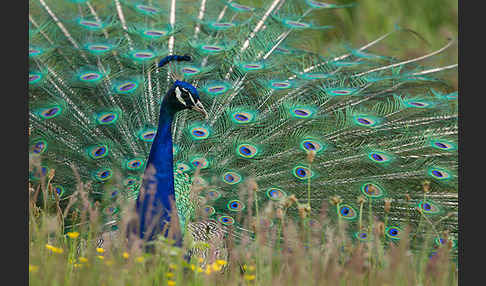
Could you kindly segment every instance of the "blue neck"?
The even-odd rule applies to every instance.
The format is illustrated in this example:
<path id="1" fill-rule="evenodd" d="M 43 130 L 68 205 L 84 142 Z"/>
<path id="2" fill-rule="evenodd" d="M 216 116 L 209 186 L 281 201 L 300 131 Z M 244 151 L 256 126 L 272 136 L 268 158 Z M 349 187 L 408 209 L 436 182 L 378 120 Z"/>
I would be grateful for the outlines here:
<path id="1" fill-rule="evenodd" d="M 145 171 L 144 178 L 137 201 L 137 213 L 140 219 L 139 237 L 145 240 L 153 240 L 155 236 L 168 227 L 168 222 L 172 221 L 172 223 L 178 226 L 178 220 L 177 211 L 175 207 L 175 198 L 173 166 L 173 147 L 171 133 L 171 125 L 174 114 L 165 98 L 161 105 L 158 127 L 156 135 L 152 144 Z M 153 167 L 155 170 L 155 175 L 150 171 Z M 166 229 L 163 234 L 167 237 L 168 233 Z"/>

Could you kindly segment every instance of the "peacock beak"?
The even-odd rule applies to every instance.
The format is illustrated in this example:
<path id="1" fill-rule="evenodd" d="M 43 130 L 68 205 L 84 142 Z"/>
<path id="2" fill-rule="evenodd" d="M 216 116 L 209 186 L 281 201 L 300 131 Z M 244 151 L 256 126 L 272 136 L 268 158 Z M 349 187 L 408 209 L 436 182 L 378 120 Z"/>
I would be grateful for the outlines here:
<path id="1" fill-rule="evenodd" d="M 205 117 L 205 119 L 208 119 L 208 114 L 205 109 L 201 102 L 200 101 L 196 101 L 198 102 L 192 107 L 193 110 L 203 113 Z"/>

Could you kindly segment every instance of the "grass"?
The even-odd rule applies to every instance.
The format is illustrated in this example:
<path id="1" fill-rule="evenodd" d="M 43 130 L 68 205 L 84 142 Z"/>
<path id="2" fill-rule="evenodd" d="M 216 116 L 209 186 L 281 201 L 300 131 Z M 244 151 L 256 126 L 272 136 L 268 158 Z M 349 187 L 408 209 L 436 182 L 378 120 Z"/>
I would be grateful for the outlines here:
<path id="1" fill-rule="evenodd" d="M 74 229 L 65 230 L 62 221 L 69 211 L 62 211 L 59 205 L 59 198 L 54 192 L 50 182 L 56 173 L 52 170 L 36 185 L 30 187 L 29 228 L 29 285 L 251 285 L 458 285 L 457 263 L 451 257 L 451 243 L 433 247 L 421 245 L 418 251 L 411 250 L 408 230 L 404 228 L 399 239 L 389 239 L 385 233 L 385 223 L 375 220 L 370 212 L 369 218 L 359 217 L 363 229 L 369 231 L 371 241 L 361 242 L 350 237 L 346 229 L 346 222 L 338 216 L 338 222 L 327 216 L 326 208 L 335 208 L 338 213 L 342 200 L 338 197 L 332 197 L 329 202 L 323 205 L 318 223 L 309 224 L 307 204 L 299 205 L 295 197 L 290 196 L 278 208 L 264 207 L 254 216 L 266 219 L 247 220 L 246 228 L 254 230 L 254 238 L 243 236 L 237 244 L 229 234 L 223 242 L 228 252 L 221 252 L 216 255 L 212 252 L 215 241 L 196 242 L 185 238 L 182 247 L 176 247 L 172 241 L 162 237 L 152 243 L 152 251 L 142 251 L 142 242 L 135 239 L 129 244 L 123 231 L 131 216 L 133 201 L 123 201 L 121 229 L 116 232 L 105 232 L 102 249 L 96 242 L 102 231 L 103 216 L 95 203 L 91 203 L 88 198 L 89 186 L 79 183 L 76 192 L 69 196 L 69 205 L 77 205 L 80 224 Z M 293 220 L 285 214 L 290 205 L 299 209 L 299 217 Z M 206 256 L 193 255 L 189 260 L 186 255 L 194 247 L 206 252 Z M 254 182 L 248 185 L 247 192 L 258 192 L 258 185 Z M 270 227 L 270 218 L 276 218 L 278 222 L 274 227 Z M 367 207 L 366 199 L 360 197 L 361 207 Z"/>

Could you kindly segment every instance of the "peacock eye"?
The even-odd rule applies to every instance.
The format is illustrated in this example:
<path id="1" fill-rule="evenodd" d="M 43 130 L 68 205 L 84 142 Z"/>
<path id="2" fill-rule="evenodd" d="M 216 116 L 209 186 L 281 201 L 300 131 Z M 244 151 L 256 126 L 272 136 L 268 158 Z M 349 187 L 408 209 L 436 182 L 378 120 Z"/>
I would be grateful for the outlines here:
<path id="1" fill-rule="evenodd" d="M 242 211 L 245 207 L 243 203 L 238 200 L 233 200 L 228 202 L 227 207 L 230 211 Z"/>
<path id="2" fill-rule="evenodd" d="M 259 151 L 257 147 L 253 145 L 249 144 L 240 144 L 237 149 L 237 153 L 240 157 L 249 159 L 255 157 Z"/>
<path id="3" fill-rule="evenodd" d="M 109 149 L 107 145 L 96 145 L 94 146 L 88 147 L 86 151 L 91 159 L 100 159 L 106 157 L 109 153 Z"/>
<path id="4" fill-rule="evenodd" d="M 347 205 L 342 205 L 341 207 L 340 205 L 339 213 L 340 217 L 345 219 L 348 220 L 352 220 L 356 218 L 357 216 L 357 212 L 351 206 Z"/>
<path id="5" fill-rule="evenodd" d="M 371 198 L 376 199 L 383 197 L 385 194 L 384 190 L 379 186 L 373 183 L 366 183 L 361 186 L 361 190 L 363 194 L 367 197 Z"/>
<path id="6" fill-rule="evenodd" d="M 442 212 L 441 209 L 438 204 L 429 200 L 425 201 L 421 201 L 418 203 L 418 207 L 422 212 L 423 213 L 429 215 L 436 215 L 441 213 Z"/>
<path id="7" fill-rule="evenodd" d="M 375 151 L 377 152 L 370 152 L 368 155 L 368 157 L 372 162 L 381 164 L 385 164 L 391 162 L 393 158 L 391 154 L 387 154 L 383 152 L 379 152 Z"/>
<path id="8" fill-rule="evenodd" d="M 356 231 L 355 236 L 358 240 L 362 242 L 366 242 L 369 241 L 369 236 L 367 232 L 365 231 L 359 231 L 361 232 L 357 232 Z"/>
<path id="9" fill-rule="evenodd" d="M 210 216 L 214 214 L 215 212 L 215 211 L 214 207 L 210 206 L 207 206 L 203 207 L 203 210 L 207 216 Z"/>
<path id="10" fill-rule="evenodd" d="M 234 219 L 230 216 L 224 215 L 220 215 L 218 218 L 218 220 L 221 224 L 226 225 L 233 225 L 234 223 Z"/>
<path id="11" fill-rule="evenodd" d="M 192 159 L 191 158 L 190 163 L 196 168 L 205 169 L 209 167 L 209 162 L 206 158 L 200 157 L 196 157 Z"/>
<path id="12" fill-rule="evenodd" d="M 34 143 L 32 148 L 32 152 L 36 154 L 41 154 L 47 150 L 47 142 L 44 140 L 39 140 L 35 142 Z"/>
<path id="13" fill-rule="evenodd" d="M 97 181 L 101 182 L 106 181 L 112 177 L 112 173 L 111 169 L 103 169 L 99 170 L 94 173 L 94 177 Z"/>
<path id="14" fill-rule="evenodd" d="M 266 193 L 267 197 L 273 200 L 279 201 L 285 199 L 287 195 L 286 194 L 283 190 L 276 188 L 269 188 Z"/>
<path id="15" fill-rule="evenodd" d="M 227 172 L 223 174 L 223 181 L 228 184 L 233 185 L 239 183 L 241 180 L 242 179 L 240 175 L 235 172 Z"/>
<path id="16" fill-rule="evenodd" d="M 41 74 L 29 74 L 29 84 L 33 84 L 39 82 L 42 76 Z"/>
<path id="17" fill-rule="evenodd" d="M 293 169 L 293 175 L 297 178 L 301 180 L 306 180 L 309 178 L 313 177 L 314 175 L 313 170 L 312 172 L 309 168 L 302 166 L 298 166 Z"/>
<path id="18" fill-rule="evenodd" d="M 400 234 L 401 230 L 397 227 L 390 227 L 385 230 L 385 232 L 387 237 L 391 239 L 396 240 L 400 239 Z"/>

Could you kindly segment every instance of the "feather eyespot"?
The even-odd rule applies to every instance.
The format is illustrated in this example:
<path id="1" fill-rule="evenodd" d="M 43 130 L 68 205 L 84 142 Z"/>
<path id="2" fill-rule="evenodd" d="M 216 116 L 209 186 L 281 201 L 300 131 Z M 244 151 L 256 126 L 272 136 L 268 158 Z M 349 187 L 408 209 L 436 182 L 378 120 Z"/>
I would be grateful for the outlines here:
<path id="1" fill-rule="evenodd" d="M 91 44 L 86 47 L 88 51 L 94 54 L 99 54 L 107 52 L 111 50 L 112 48 L 111 46 L 100 44 Z"/>
<path id="2" fill-rule="evenodd" d="M 156 134 L 156 130 L 153 128 L 147 128 L 149 129 L 145 129 L 139 132 L 138 138 L 143 141 L 148 142 L 152 142 L 155 138 Z"/>
<path id="3" fill-rule="evenodd" d="M 417 207 L 425 214 L 432 215 L 436 215 L 441 213 L 442 212 L 440 206 L 435 203 L 429 200 L 425 201 L 421 201 L 419 202 Z"/>
<path id="4" fill-rule="evenodd" d="M 340 206 L 339 210 L 339 214 L 341 218 L 348 220 L 352 220 L 356 218 L 357 216 L 357 212 L 351 206 L 344 204 Z"/>
<path id="5" fill-rule="evenodd" d="M 245 72 L 250 72 L 260 70 L 264 68 L 265 66 L 264 64 L 258 63 L 243 63 L 239 65 L 241 69 Z"/>
<path id="6" fill-rule="evenodd" d="M 96 180 L 101 182 L 109 180 L 112 176 L 112 172 L 111 169 L 102 169 L 98 171 L 97 170 L 94 174 L 94 177 Z"/>
<path id="7" fill-rule="evenodd" d="M 243 5 L 233 2 L 228 2 L 229 7 L 230 7 L 234 10 L 235 10 L 239 12 L 246 12 L 253 11 L 255 8 Z"/>
<path id="8" fill-rule="evenodd" d="M 238 200 L 232 200 L 228 202 L 227 207 L 230 211 L 242 211 L 245 207 L 243 203 Z"/>
<path id="9" fill-rule="evenodd" d="M 38 73 L 29 73 L 29 84 L 35 84 L 39 82 L 42 78 L 42 74 Z"/>
<path id="10" fill-rule="evenodd" d="M 239 183 L 241 180 L 241 176 L 235 172 L 227 172 L 223 174 L 223 182 L 227 183 L 228 184 L 233 185 Z"/>
<path id="11" fill-rule="evenodd" d="M 457 146 L 452 142 L 440 140 L 432 140 L 431 142 L 430 140 L 430 145 L 434 148 L 441 150 L 448 151 L 453 151 L 457 149 Z"/>
<path id="12" fill-rule="evenodd" d="M 379 122 L 379 119 L 374 117 L 363 115 L 357 115 L 359 116 L 354 116 L 353 120 L 355 121 L 353 122 L 359 126 L 368 127 L 372 127 L 376 126 Z"/>
<path id="13" fill-rule="evenodd" d="M 149 37 L 152 38 L 159 38 L 168 34 L 168 32 L 163 30 L 147 30 L 143 32 L 144 35 Z"/>
<path id="14" fill-rule="evenodd" d="M 210 206 L 206 206 L 202 208 L 204 212 L 207 216 L 210 216 L 214 214 L 215 212 L 215 211 L 214 207 Z"/>
<path id="15" fill-rule="evenodd" d="M 234 219 L 230 216 L 224 215 L 220 215 L 219 217 L 218 215 L 218 220 L 221 224 L 226 225 L 233 225 L 234 223 Z"/>
<path id="16" fill-rule="evenodd" d="M 151 52 L 147 51 L 140 51 L 132 53 L 132 57 L 135 59 L 142 60 L 149 60 L 155 57 L 155 54 Z"/>
<path id="17" fill-rule="evenodd" d="M 393 226 L 391 227 L 386 228 L 385 233 L 387 237 L 391 239 L 396 240 L 400 239 L 401 229 L 397 227 Z"/>
<path id="18" fill-rule="evenodd" d="M 356 88 L 334 88 L 330 89 L 327 89 L 326 92 L 331 96 L 345 96 L 354 94 L 358 89 Z"/>
<path id="19" fill-rule="evenodd" d="M 303 109 L 302 109 L 297 108 L 293 110 L 293 114 L 296 116 L 294 117 L 303 118 L 309 117 L 312 113 L 310 111 Z"/>
<path id="20" fill-rule="evenodd" d="M 205 45 L 201 46 L 201 48 L 203 51 L 211 53 L 215 53 L 220 52 L 224 50 L 224 48 L 216 45 Z"/>
<path id="21" fill-rule="evenodd" d="M 257 147 L 250 144 L 240 144 L 237 148 L 237 154 L 241 157 L 248 159 L 255 157 L 257 155 L 258 151 Z"/>
<path id="22" fill-rule="evenodd" d="M 384 190 L 379 186 L 373 183 L 366 183 L 362 185 L 361 190 L 364 195 L 369 198 L 377 199 L 383 197 L 385 194 Z"/>
<path id="23" fill-rule="evenodd" d="M 190 128 L 189 131 L 191 135 L 194 140 L 202 140 L 208 138 L 210 134 L 209 129 L 202 127 L 195 126 L 195 127 Z"/>
<path id="24" fill-rule="evenodd" d="M 194 168 L 198 168 L 205 169 L 209 167 L 209 162 L 206 158 L 200 157 L 195 157 L 197 158 L 193 158 L 190 162 L 191 164 Z"/>
<path id="25" fill-rule="evenodd" d="M 432 177 L 438 180 L 443 181 L 450 179 L 452 176 L 450 172 L 444 169 L 435 167 L 433 167 L 428 170 L 428 174 Z"/>
<path id="26" fill-rule="evenodd" d="M 99 114 L 96 119 L 96 122 L 101 125 L 107 125 L 115 123 L 118 119 L 119 115 L 117 112 L 106 112 Z"/>
<path id="27" fill-rule="evenodd" d="M 144 164 L 144 160 L 140 158 L 134 158 L 126 161 L 125 166 L 128 170 L 139 170 L 143 168 Z"/>
<path id="28" fill-rule="evenodd" d="M 269 188 L 266 192 L 267 197 L 271 199 L 271 200 L 280 201 L 286 198 L 287 196 L 287 195 L 283 190 L 276 188 Z"/>
<path id="29" fill-rule="evenodd" d="M 37 48 L 29 46 L 29 57 L 32 57 L 33 58 L 38 56 L 42 54 L 43 53 L 42 49 Z"/>
<path id="30" fill-rule="evenodd" d="M 185 172 L 190 170 L 191 168 L 190 166 L 184 163 L 180 162 L 176 164 L 176 168 L 182 172 Z"/>
<path id="31" fill-rule="evenodd" d="M 376 152 L 371 152 L 368 154 L 368 158 L 373 162 L 381 164 L 391 162 L 392 158 L 393 157 L 389 154 L 382 152 L 374 151 Z"/>
<path id="32" fill-rule="evenodd" d="M 56 194 L 60 197 L 62 197 L 64 193 L 64 187 L 60 185 L 55 185 L 53 186 L 54 190 L 55 194 Z"/>
<path id="33" fill-rule="evenodd" d="M 105 157 L 108 156 L 109 152 L 109 148 L 107 145 L 101 144 L 102 145 L 97 145 L 88 147 L 86 150 L 86 151 L 88 155 L 91 159 L 100 159 Z"/>
<path id="34" fill-rule="evenodd" d="M 355 236 L 359 241 L 364 242 L 368 242 L 370 239 L 368 233 L 365 231 L 359 231 L 361 232 L 357 232 L 356 231 Z"/>
<path id="35" fill-rule="evenodd" d="M 158 8 L 151 6 L 140 4 L 136 5 L 135 4 L 135 8 L 140 12 L 144 14 L 154 14 L 159 12 L 160 10 Z"/>
<path id="36" fill-rule="evenodd" d="M 305 139 L 301 141 L 300 146 L 301 149 L 307 152 L 308 151 L 313 151 L 317 153 L 326 149 L 327 146 L 320 142 L 314 139 Z"/>
<path id="37" fill-rule="evenodd" d="M 138 85 L 136 82 L 127 81 L 116 86 L 115 87 L 115 92 L 120 94 L 124 94 L 131 93 L 137 89 Z"/>
<path id="38" fill-rule="evenodd" d="M 61 106 L 52 106 L 50 107 L 44 108 L 39 111 L 39 114 L 41 118 L 45 120 L 54 118 L 55 117 L 61 114 L 62 110 Z"/>
<path id="39" fill-rule="evenodd" d="M 296 21 L 290 20 L 284 20 L 284 24 L 292 28 L 298 28 L 303 29 L 301 28 L 306 28 L 310 27 L 310 24 L 303 22 Z"/>
<path id="40" fill-rule="evenodd" d="M 48 144 L 47 143 L 45 140 L 40 139 L 40 140 L 35 141 L 32 146 L 32 152 L 36 154 L 40 154 L 44 153 L 47 149 Z"/>
<path id="41" fill-rule="evenodd" d="M 202 71 L 201 70 L 194 67 L 183 67 L 181 71 L 184 75 L 193 75 L 198 74 Z"/>
<path id="42" fill-rule="evenodd" d="M 272 81 L 274 82 L 270 82 L 270 87 L 273 89 L 287 89 L 292 87 L 292 84 L 290 82 L 284 81 Z"/>
<path id="43" fill-rule="evenodd" d="M 293 169 L 293 175 L 297 178 L 301 180 L 306 180 L 314 176 L 314 173 L 306 167 L 302 166 L 298 166 Z"/>

